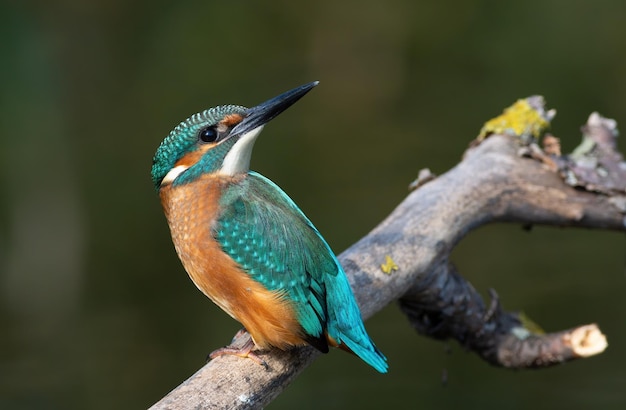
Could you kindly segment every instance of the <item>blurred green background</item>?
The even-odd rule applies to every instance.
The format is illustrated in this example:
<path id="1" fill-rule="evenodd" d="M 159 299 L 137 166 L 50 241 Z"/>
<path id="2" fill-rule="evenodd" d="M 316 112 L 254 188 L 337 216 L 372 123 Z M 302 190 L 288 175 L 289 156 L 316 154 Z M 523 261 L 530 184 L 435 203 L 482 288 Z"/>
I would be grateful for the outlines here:
<path id="1" fill-rule="evenodd" d="M 251 166 L 277 182 L 294 198 L 339 253 L 379 223 L 407 194 L 407 186 L 424 166 L 439 174 L 454 166 L 482 124 L 518 98 L 541 93 L 558 112 L 552 129 L 568 152 L 580 141 L 579 127 L 594 109 L 626 125 L 626 1 L 356 1 L 276 2 L 228 1 L 4 1 L 0 4 L 0 197 L 0 409 L 135 409 L 151 405 L 199 368 L 208 352 L 227 343 L 239 326 L 197 291 L 178 262 L 149 174 L 154 149 L 175 125 L 194 112 L 226 102 L 251 106 L 300 84 L 319 79 L 322 85 L 266 128 L 256 147 Z M 275 409 L 361 408 L 585 408 L 626 409 L 625 241 L 622 233 L 535 227 L 530 233 L 512 225 L 497 225 L 472 232 L 453 253 L 458 267 L 482 293 L 494 286 L 507 309 L 522 310 L 550 331 L 596 321 L 609 337 L 609 349 L 598 357 L 546 370 L 514 372 L 491 367 L 453 342 L 445 345 L 416 335 L 393 304 L 367 322 L 369 332 L 389 358 L 391 372 L 382 377 L 351 356 L 335 351 L 317 361 L 270 406 Z"/>

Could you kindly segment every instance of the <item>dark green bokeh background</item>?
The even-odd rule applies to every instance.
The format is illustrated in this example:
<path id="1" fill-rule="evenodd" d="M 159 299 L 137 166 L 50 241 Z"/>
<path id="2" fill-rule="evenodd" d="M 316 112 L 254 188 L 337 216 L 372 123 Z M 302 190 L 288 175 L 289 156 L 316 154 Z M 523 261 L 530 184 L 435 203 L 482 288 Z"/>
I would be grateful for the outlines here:
<path id="1" fill-rule="evenodd" d="M 253 105 L 301 83 L 320 79 L 319 87 L 266 128 L 255 149 L 252 166 L 283 186 L 316 224 L 338 253 L 380 222 L 407 193 L 407 186 L 423 166 L 441 174 L 455 164 L 483 123 L 518 98 L 540 93 L 559 111 L 552 129 L 569 151 L 580 141 L 579 127 L 594 109 L 626 125 L 626 3 L 619 1 L 328 1 L 306 2 L 280 1 L 262 5 L 252 1 L 3 1 L 0 6 L 0 196 L 0 408 L 15 409 L 117 409 L 146 408 L 199 368 L 208 352 L 228 342 L 239 326 L 197 292 L 178 262 L 149 175 L 152 153 L 174 125 L 196 111 L 223 103 Z M 393 305 L 367 322 L 370 333 L 389 358 L 391 372 L 382 377 L 351 356 L 336 351 L 320 359 L 274 402 L 272 408 L 511 408 L 626 408 L 625 243 L 623 234 L 538 227 L 528 234 L 517 226 L 490 226 L 473 233 L 455 250 L 454 261 L 481 293 L 494 286 L 507 309 L 522 310 L 550 331 L 596 321 L 608 335 L 610 348 L 599 357 L 546 370 L 514 372 L 490 367 L 452 342 L 447 346 L 416 335 Z M 444 368 L 449 384 L 441 386 Z"/>

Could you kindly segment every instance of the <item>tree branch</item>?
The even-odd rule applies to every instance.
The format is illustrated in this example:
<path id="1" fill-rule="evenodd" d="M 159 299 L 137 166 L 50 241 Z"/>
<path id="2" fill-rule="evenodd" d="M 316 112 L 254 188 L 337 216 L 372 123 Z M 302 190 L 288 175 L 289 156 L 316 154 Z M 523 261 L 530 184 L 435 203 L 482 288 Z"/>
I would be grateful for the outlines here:
<path id="1" fill-rule="evenodd" d="M 543 150 L 514 127 L 498 129 L 492 133 L 487 127 L 456 167 L 436 178 L 429 174 L 413 186 L 419 186 L 377 227 L 338 257 L 350 280 L 365 320 L 396 299 L 418 333 L 439 339 L 453 338 L 491 364 L 512 368 L 542 367 L 600 353 L 606 348 L 606 339 L 594 324 L 547 335 L 536 331 L 529 321 L 519 314 L 503 311 L 495 291 L 491 291 L 492 303 L 486 307 L 481 297 L 448 260 L 452 249 L 471 230 L 491 222 L 512 222 L 526 225 L 537 224 L 605 229 L 625 231 L 626 188 L 621 185 L 626 179 L 621 173 L 626 171 L 621 155 L 615 151 L 616 124 L 594 113 L 587 124 L 582 148 L 569 156 L 561 156 L 557 140 L 550 136 L 550 148 L 546 145 Z M 267 370 L 252 361 L 225 355 L 211 361 L 151 408 L 156 409 L 199 408 L 259 408 L 269 403 L 305 368 L 320 354 L 313 349 L 306 346 L 285 352 L 276 349 L 262 354 L 268 365 Z M 541 116 L 538 121 L 549 122 L 553 113 L 543 111 L 543 100 L 538 97 L 526 99 Z M 244 343 L 247 335 L 242 335 L 233 343 Z"/>

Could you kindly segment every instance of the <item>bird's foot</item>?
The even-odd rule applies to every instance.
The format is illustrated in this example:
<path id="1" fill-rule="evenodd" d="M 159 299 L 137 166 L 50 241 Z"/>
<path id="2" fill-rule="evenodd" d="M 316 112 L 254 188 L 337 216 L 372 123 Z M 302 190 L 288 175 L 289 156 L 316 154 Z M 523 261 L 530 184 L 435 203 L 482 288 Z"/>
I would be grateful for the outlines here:
<path id="1" fill-rule="evenodd" d="M 252 360 L 256 363 L 262 366 L 267 370 L 269 367 L 267 363 L 262 359 L 261 359 L 257 353 L 253 352 L 255 345 L 253 339 L 249 338 L 244 345 L 240 347 L 232 345 L 220 348 L 214 351 L 209 354 L 209 359 L 214 359 L 221 356 L 228 355 L 232 355 L 244 358 L 248 358 Z M 241 331 L 236 334 L 234 341 L 242 332 Z"/>

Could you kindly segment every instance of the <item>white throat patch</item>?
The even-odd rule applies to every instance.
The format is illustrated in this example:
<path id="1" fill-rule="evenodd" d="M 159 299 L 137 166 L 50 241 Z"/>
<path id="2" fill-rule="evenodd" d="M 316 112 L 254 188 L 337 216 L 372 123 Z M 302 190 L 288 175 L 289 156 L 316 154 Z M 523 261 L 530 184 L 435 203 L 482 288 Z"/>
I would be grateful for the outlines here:
<path id="1" fill-rule="evenodd" d="M 172 183 L 178 176 L 189 168 L 187 165 L 178 165 L 171 169 L 166 175 L 161 182 L 160 186 L 163 186 Z"/>
<path id="2" fill-rule="evenodd" d="M 232 176 L 245 173 L 249 170 L 250 159 L 254 143 L 264 126 L 262 125 L 241 136 L 239 140 L 234 145 L 230 150 L 225 157 L 221 168 L 220 173 Z"/>

